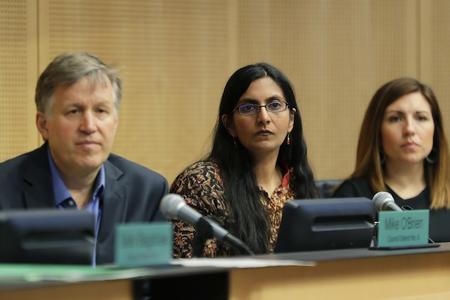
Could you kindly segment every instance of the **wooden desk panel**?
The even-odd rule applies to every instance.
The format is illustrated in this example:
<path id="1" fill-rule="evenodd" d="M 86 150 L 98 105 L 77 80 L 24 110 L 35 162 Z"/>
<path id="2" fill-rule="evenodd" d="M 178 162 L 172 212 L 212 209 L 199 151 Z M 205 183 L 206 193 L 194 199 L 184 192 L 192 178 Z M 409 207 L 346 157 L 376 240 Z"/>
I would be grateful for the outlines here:
<path id="1" fill-rule="evenodd" d="M 34 288 L 29 288 L 18 290 L 4 290 L 0 291 L 0 299 L 9 300 L 22 300 L 26 299 L 41 300 L 57 299 L 72 300 L 133 300 L 132 281 L 128 280 L 118 280 L 116 281 L 104 281 L 72 284 Z"/>
<path id="2" fill-rule="evenodd" d="M 276 267 L 260 269 L 236 269 L 231 271 L 230 282 L 230 294 L 232 300 L 300 299 L 450 299 L 450 253 L 444 253 L 382 257 L 321 262 L 312 267 Z"/>

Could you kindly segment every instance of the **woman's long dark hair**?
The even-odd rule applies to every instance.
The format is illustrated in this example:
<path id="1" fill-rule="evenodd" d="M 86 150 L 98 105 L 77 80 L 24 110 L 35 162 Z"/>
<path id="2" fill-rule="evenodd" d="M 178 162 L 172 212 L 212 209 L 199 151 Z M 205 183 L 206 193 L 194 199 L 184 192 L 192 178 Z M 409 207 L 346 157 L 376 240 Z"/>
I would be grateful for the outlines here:
<path id="1" fill-rule="evenodd" d="M 257 253 L 264 253 L 268 251 L 270 231 L 270 222 L 260 200 L 260 194 L 252 166 L 252 159 L 248 151 L 237 141 L 230 134 L 220 118 L 225 114 L 232 120 L 233 110 L 240 98 L 245 92 L 253 81 L 267 76 L 274 80 L 282 90 L 285 98 L 294 117 L 294 126 L 290 134 L 291 142 L 288 146 L 285 142 L 280 148 L 278 159 L 278 165 L 292 169 L 292 174 L 290 180 L 290 187 L 294 192 L 296 198 L 312 198 L 318 195 L 314 182 L 314 178 L 307 157 L 307 148 L 303 136 L 301 117 L 297 105 L 294 92 L 288 79 L 281 71 L 266 63 L 258 63 L 240 68 L 230 77 L 224 89 L 222 96 L 214 134 L 214 138 L 211 152 L 208 158 L 218 164 L 224 184 L 225 198 L 229 206 L 232 221 L 230 230 L 245 242 Z"/>

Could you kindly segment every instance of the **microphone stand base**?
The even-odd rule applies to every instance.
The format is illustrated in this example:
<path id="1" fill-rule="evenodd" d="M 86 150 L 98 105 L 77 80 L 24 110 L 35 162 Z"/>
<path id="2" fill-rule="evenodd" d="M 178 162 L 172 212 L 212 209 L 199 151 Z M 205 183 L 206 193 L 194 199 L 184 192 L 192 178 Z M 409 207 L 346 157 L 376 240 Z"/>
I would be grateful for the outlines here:
<path id="1" fill-rule="evenodd" d="M 383 247 L 373 246 L 369 247 L 369 250 L 401 250 L 410 249 L 429 248 L 433 248 L 440 247 L 440 244 L 438 243 L 430 243 L 428 244 L 417 245 L 405 246 L 392 246 L 386 247 L 388 246 Z"/>

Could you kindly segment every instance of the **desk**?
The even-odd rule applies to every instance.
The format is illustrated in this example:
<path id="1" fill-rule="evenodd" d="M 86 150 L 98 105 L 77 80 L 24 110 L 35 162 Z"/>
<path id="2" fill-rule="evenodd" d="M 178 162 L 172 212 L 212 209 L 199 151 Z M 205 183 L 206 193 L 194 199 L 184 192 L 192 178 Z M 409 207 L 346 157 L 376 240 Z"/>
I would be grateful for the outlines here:
<path id="1" fill-rule="evenodd" d="M 158 291 L 162 299 L 166 299 L 166 295 L 182 290 L 173 287 L 172 282 L 180 281 L 180 286 L 187 285 L 192 292 L 196 292 L 190 282 L 209 281 L 210 294 L 215 295 L 215 293 L 225 294 L 228 287 L 228 277 L 225 268 L 209 267 L 195 267 L 187 268 L 179 266 L 165 266 L 142 268 L 123 269 L 111 266 L 98 267 L 94 269 L 89 266 L 43 265 L 0 264 L 0 300 L 10 299 L 14 300 L 19 299 L 53 299 L 76 300 L 81 299 L 86 300 L 121 299 L 134 299 L 135 289 L 141 291 L 142 285 L 148 285 L 149 279 L 159 283 L 153 290 Z"/>
<path id="2" fill-rule="evenodd" d="M 86 299 L 109 300 L 124 300 L 133 299 L 132 294 L 132 282 L 129 280 L 121 280 L 117 281 L 110 281 L 90 282 L 56 285 L 51 285 L 43 287 L 30 287 L 14 290 L 4 290 L 0 291 L 0 299 L 5 300 L 18 300 L 31 299 L 35 300 L 54 299 L 74 300 L 77 299 L 82 300 Z"/>
<path id="3" fill-rule="evenodd" d="M 316 258 L 316 267 L 290 267 L 254 269 L 235 269 L 230 271 L 230 299 L 238 300 L 293 299 L 425 299 L 450 299 L 450 245 L 442 245 L 443 252 L 438 252 L 427 250 L 401 251 L 368 253 L 364 250 L 349 250 L 304 254 L 295 254 L 290 257 Z M 358 258 L 351 258 L 352 252 Z"/>
<path id="4" fill-rule="evenodd" d="M 211 287 L 220 296 L 208 299 L 258 300 L 273 299 L 437 299 L 450 299 L 450 243 L 444 243 L 439 248 L 386 251 L 373 251 L 365 249 L 352 249 L 257 256 L 262 260 L 269 259 L 306 261 L 314 266 L 291 266 L 244 269 L 207 267 L 203 268 L 149 268 L 130 271 L 124 270 L 114 279 L 106 274 L 99 274 L 90 278 L 77 280 L 71 283 L 52 281 L 12 285 L 3 279 L 0 283 L 0 299 L 68 299 L 133 299 L 133 281 L 145 278 L 153 279 L 156 288 L 163 292 L 166 299 L 187 299 L 190 292 L 195 295 L 198 300 L 204 287 Z"/>

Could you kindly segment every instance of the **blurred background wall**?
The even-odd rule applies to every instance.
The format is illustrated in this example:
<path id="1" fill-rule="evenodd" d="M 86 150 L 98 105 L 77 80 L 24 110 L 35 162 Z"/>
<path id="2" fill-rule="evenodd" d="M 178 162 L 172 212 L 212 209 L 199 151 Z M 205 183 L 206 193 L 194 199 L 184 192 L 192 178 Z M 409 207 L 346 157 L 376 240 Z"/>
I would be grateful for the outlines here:
<path id="1" fill-rule="evenodd" d="M 443 0 L 167 0 L 0 0 L 0 162 L 42 144 L 35 127 L 34 87 L 38 76 L 53 57 L 63 52 L 86 51 L 94 53 L 120 70 L 124 84 L 124 96 L 121 107 L 119 129 L 114 151 L 161 173 L 171 181 L 188 164 L 203 157 L 207 152 L 221 94 L 226 81 L 233 71 L 246 64 L 265 61 L 280 67 L 294 84 L 304 124 L 305 136 L 312 165 L 318 179 L 337 179 L 347 177 L 353 169 L 359 128 L 368 102 L 377 88 L 386 81 L 402 76 L 413 76 L 431 85 L 440 100 L 446 133 L 450 133 L 450 84 L 450 1 Z"/>

